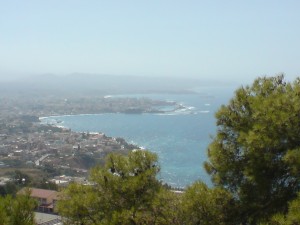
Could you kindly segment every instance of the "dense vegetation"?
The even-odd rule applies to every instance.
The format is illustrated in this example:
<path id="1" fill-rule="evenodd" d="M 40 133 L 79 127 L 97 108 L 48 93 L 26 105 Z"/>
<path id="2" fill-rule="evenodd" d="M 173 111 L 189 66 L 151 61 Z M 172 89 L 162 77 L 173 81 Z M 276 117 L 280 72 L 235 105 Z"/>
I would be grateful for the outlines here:
<path id="1" fill-rule="evenodd" d="M 237 90 L 234 97 L 227 106 L 222 106 L 216 115 L 218 128 L 218 133 L 209 147 L 209 162 L 205 164 L 207 171 L 211 174 L 214 184 L 218 187 L 222 187 L 232 193 L 239 208 L 236 215 L 244 223 L 255 224 L 268 221 L 273 214 L 278 212 L 285 213 L 288 208 L 288 202 L 296 198 L 299 191 L 300 148 L 300 78 L 293 83 L 288 83 L 284 81 L 283 76 L 268 78 L 260 78 L 255 81 L 252 86 L 243 87 Z"/>
<path id="2" fill-rule="evenodd" d="M 86 186 L 78 184 L 71 184 L 64 192 L 63 198 L 58 204 L 58 211 L 65 219 L 65 224 L 154 224 L 225 224 L 230 222 L 232 195 L 221 188 L 209 189 L 204 183 L 197 182 L 182 193 L 172 191 L 163 186 L 156 178 L 159 169 L 156 155 L 147 151 L 139 150 L 130 152 L 127 156 L 112 154 L 107 157 L 105 167 L 94 168 L 91 172 L 91 180 L 94 185 L 90 186 Z"/>
<path id="3" fill-rule="evenodd" d="M 292 83 L 285 82 L 283 76 L 267 78 L 259 78 L 250 86 L 242 87 L 237 90 L 228 105 L 223 105 L 216 114 L 218 130 L 216 135 L 208 148 L 208 160 L 205 164 L 206 171 L 211 175 L 214 186 L 210 187 L 199 181 L 190 186 L 183 192 L 176 192 L 161 184 L 156 178 L 159 168 L 156 155 L 147 151 L 140 150 L 131 152 L 127 155 L 112 154 L 107 156 L 105 166 L 93 168 L 90 174 L 90 180 L 93 185 L 87 186 L 73 183 L 64 190 L 57 209 L 64 219 L 65 224 L 95 225 L 106 224 L 152 224 L 215 225 L 244 224 L 295 225 L 300 224 L 300 176 L 300 78 Z"/>
<path id="4" fill-rule="evenodd" d="M 18 195 L 18 196 L 14 198 L 9 195 L 5 197 L 0 197 L 0 224 L 7 225 L 34 225 L 34 213 L 33 211 L 36 206 L 36 202 L 32 199 L 30 198 L 29 191 L 27 194 L 23 195 Z"/>

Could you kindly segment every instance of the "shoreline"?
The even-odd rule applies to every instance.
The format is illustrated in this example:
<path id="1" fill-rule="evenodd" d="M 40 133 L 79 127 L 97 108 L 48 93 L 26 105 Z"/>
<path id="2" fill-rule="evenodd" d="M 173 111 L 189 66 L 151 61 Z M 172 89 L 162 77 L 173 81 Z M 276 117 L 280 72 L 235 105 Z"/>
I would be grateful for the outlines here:
<path id="1" fill-rule="evenodd" d="M 78 131 L 72 131 L 74 130 L 66 125 L 64 119 L 61 117 L 92 116 L 103 115 L 107 115 L 108 117 L 119 114 L 124 115 L 141 115 L 170 116 L 170 115 L 175 116 L 183 116 L 195 114 L 207 113 L 210 111 L 203 111 L 205 110 L 199 111 L 199 107 L 188 105 L 186 105 L 182 102 L 177 102 L 177 106 L 181 107 L 180 109 L 176 108 L 171 110 L 165 111 L 162 113 L 149 113 L 151 112 L 137 113 L 110 112 L 94 113 L 90 113 L 68 114 L 59 114 L 47 116 L 43 116 L 39 117 L 40 123 L 42 124 L 46 124 L 64 129 L 70 129 L 71 132 L 80 133 L 86 133 L 88 132 L 79 128 Z M 161 182 L 170 186 L 173 188 L 180 188 L 180 189 L 184 188 L 189 184 L 189 180 L 184 178 L 182 181 L 174 181 L 174 174 L 170 179 L 167 175 L 167 172 L 163 172 L 158 179 Z M 138 149 L 144 150 L 146 149 L 157 154 L 157 152 L 150 149 L 144 146 L 143 143 L 139 144 L 135 142 L 130 140 L 126 140 L 123 135 L 117 136 L 119 135 L 112 135 L 108 137 L 115 138 L 121 137 L 126 143 L 134 145 Z M 101 131 L 101 125 L 98 130 L 97 127 L 92 128 L 88 133 L 103 134 L 106 135 L 106 133 Z M 160 164 L 164 160 L 160 156 Z"/>
<path id="2" fill-rule="evenodd" d="M 71 116 L 81 116 L 110 114 L 118 114 L 116 113 L 102 113 L 100 114 L 88 114 L 60 115 L 44 117 L 39 117 L 39 119 L 42 119 L 47 120 L 47 118 L 52 118 L 54 123 L 49 124 L 47 123 L 43 123 L 41 120 L 40 124 L 51 125 L 49 126 L 57 127 L 63 129 L 65 129 L 78 134 L 83 134 L 81 133 L 88 134 L 86 133 L 98 135 L 96 134 L 98 134 L 106 136 L 106 137 L 111 138 L 115 140 L 119 138 L 123 139 L 127 144 L 135 146 L 134 150 L 135 149 L 140 150 L 147 150 L 154 153 L 158 155 L 158 153 L 150 149 L 145 147 L 142 145 L 140 145 L 133 141 L 129 141 L 124 138 L 125 137 L 119 136 L 107 136 L 105 132 L 97 131 L 75 131 L 68 127 L 61 125 L 59 125 L 65 121 L 63 121 L 58 123 L 56 118 L 58 117 Z M 168 179 L 165 179 L 161 178 L 161 175 L 158 175 L 157 179 L 165 185 L 166 185 L 175 190 L 175 189 L 182 190 L 186 188 L 188 186 L 182 185 L 176 185 L 176 182 L 168 181 Z M 161 159 L 159 159 L 159 163 L 161 163 Z"/>
<path id="3" fill-rule="evenodd" d="M 57 122 L 55 123 L 50 123 L 52 124 L 47 123 L 43 123 L 41 120 L 49 118 L 61 117 L 68 116 L 77 116 L 94 115 L 102 115 L 100 114 L 81 114 L 75 115 L 76 114 L 72 115 L 65 115 L 57 116 L 39 117 L 40 122 L 39 123 L 39 124 L 46 125 L 50 125 L 50 126 L 59 128 L 63 129 L 70 130 L 70 132 L 79 133 L 88 133 L 94 135 L 101 134 L 99 135 L 104 135 L 107 137 L 114 138 L 112 139 L 120 138 L 124 140 L 127 144 L 136 146 L 138 150 L 149 150 L 142 146 L 140 146 L 134 142 L 129 142 L 123 137 L 107 136 L 106 133 L 99 131 L 87 131 L 89 132 L 83 131 L 81 132 L 75 131 L 68 127 L 62 125 L 58 125 L 62 122 L 60 122 L 58 124 L 57 120 L 53 119 Z M 63 122 L 65 121 L 61 121 Z"/>
<path id="4" fill-rule="evenodd" d="M 115 114 L 134 115 L 152 114 L 153 115 L 180 115 L 191 114 L 195 114 L 198 112 L 194 111 L 195 107 L 193 106 L 186 106 L 182 103 L 177 103 L 177 107 L 171 110 L 166 110 L 148 111 L 136 113 L 132 112 L 129 113 L 125 112 L 108 112 L 92 113 L 64 114 L 56 115 L 42 116 L 38 116 L 38 119 L 41 120 L 49 118 L 62 117 L 81 116 L 91 116 L 96 115 Z M 205 111 L 199 111 L 200 113 Z M 184 112 L 190 112 L 188 113 L 182 113 Z"/>

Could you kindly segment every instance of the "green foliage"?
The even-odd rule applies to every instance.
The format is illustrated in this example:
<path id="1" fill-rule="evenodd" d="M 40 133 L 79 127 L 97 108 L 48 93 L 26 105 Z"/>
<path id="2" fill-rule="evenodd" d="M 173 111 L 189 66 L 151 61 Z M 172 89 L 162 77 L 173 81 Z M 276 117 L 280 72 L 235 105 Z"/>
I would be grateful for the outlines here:
<path id="1" fill-rule="evenodd" d="M 4 185 L 0 186 L 0 195 L 3 196 L 10 195 L 15 196 L 18 190 L 19 190 L 23 187 L 27 187 L 31 185 L 33 180 L 32 179 L 29 175 L 19 170 L 15 170 L 13 171 L 8 173 L 7 175 L 9 175 L 12 179 L 13 180 L 9 182 Z"/>
<path id="2" fill-rule="evenodd" d="M 157 163 L 157 156 L 147 151 L 136 150 L 131 152 L 126 156 L 118 154 L 111 154 L 107 157 L 105 167 L 95 167 L 91 172 L 90 179 L 94 185 L 90 186 L 85 186 L 77 184 L 72 184 L 65 190 L 63 199 L 58 203 L 58 212 L 67 218 L 66 223 L 73 224 L 79 223 L 80 224 L 145 224 L 147 219 L 151 213 L 152 203 L 162 187 L 155 177 L 159 170 Z"/>
<path id="3" fill-rule="evenodd" d="M 298 193 L 298 198 L 290 202 L 289 207 L 288 213 L 287 213 L 286 217 L 286 221 L 288 225 L 293 225 L 300 224 L 300 196 Z"/>
<path id="4" fill-rule="evenodd" d="M 6 225 L 10 224 L 9 223 L 9 215 L 6 213 L 8 213 L 6 209 L 7 202 L 6 199 L 5 199 L 1 197 L 0 198 L 0 218 L 1 224 Z"/>
<path id="5" fill-rule="evenodd" d="M 12 174 L 13 175 L 11 175 L 16 185 L 19 185 L 20 187 L 24 187 L 29 185 L 31 182 L 31 177 L 25 173 L 23 173 L 23 172 L 19 170 L 15 170 Z"/>
<path id="6" fill-rule="evenodd" d="M 274 215 L 269 221 L 262 224 L 260 225 L 299 225 L 300 223 L 300 193 L 298 193 L 298 197 L 289 203 L 288 211 L 286 214 L 280 213 Z"/>
<path id="7" fill-rule="evenodd" d="M 34 183 L 33 184 L 32 186 L 36 188 L 44 189 L 49 190 L 54 190 L 58 191 L 59 190 L 59 186 L 54 182 L 47 181 L 44 177 L 44 179 L 42 181 Z"/>
<path id="8" fill-rule="evenodd" d="M 300 166 L 299 155 L 300 141 L 299 143 L 300 123 L 300 81 L 299 79 L 292 83 L 286 83 L 282 76 L 267 78 L 259 78 L 255 80 L 252 86 L 243 87 L 237 90 L 234 97 L 227 106 L 223 106 L 216 114 L 218 129 L 217 134 L 213 141 L 208 148 L 209 160 L 205 165 L 206 169 L 211 176 L 215 185 L 224 187 L 231 192 L 236 199 L 239 205 L 239 218 L 245 223 L 255 224 L 259 221 L 266 221 L 272 214 L 285 211 L 287 208 L 287 202 L 294 198 L 299 190 L 299 172 Z"/>
<path id="9" fill-rule="evenodd" d="M 221 188 L 217 188 L 209 189 L 205 184 L 200 182 L 196 182 L 186 190 L 186 191 L 183 195 L 182 206 L 183 210 L 182 211 L 183 224 L 190 225 L 194 225 L 198 224 L 205 225 L 217 225 L 234 224 L 234 219 L 232 215 L 232 211 L 234 208 L 234 202 L 233 198 L 229 192 Z"/>
<path id="10" fill-rule="evenodd" d="M 182 194 L 179 194 L 169 190 L 164 187 L 162 187 L 153 200 L 149 209 L 148 208 L 148 213 L 147 218 L 145 214 L 144 213 L 143 217 L 148 219 L 143 223 L 146 224 L 152 224 L 167 225 L 171 224 L 178 225 L 184 224 L 181 222 L 183 221 L 181 217 L 182 207 Z"/>
<path id="11" fill-rule="evenodd" d="M 105 166 L 94 168 L 91 172 L 90 180 L 94 185 L 86 186 L 74 183 L 68 186 L 64 191 L 63 198 L 58 204 L 57 212 L 65 218 L 65 224 L 78 224 L 83 225 L 109 224 L 114 225 L 118 224 L 127 225 L 137 224 L 166 225 L 172 224 L 177 225 L 194 225 L 199 224 L 213 225 L 218 224 L 223 225 L 232 224 L 235 222 L 232 215 L 235 208 L 233 197 L 229 192 L 221 188 L 210 189 L 203 183 L 197 182 L 184 192 L 176 192 L 166 188 L 162 184 L 157 181 L 156 176 L 159 170 L 156 155 L 147 151 L 139 151 L 131 151 L 127 156 L 118 154 L 110 154 L 106 159 Z"/>
<path id="12" fill-rule="evenodd" d="M 18 190 L 18 186 L 13 182 L 9 182 L 4 185 L 1 185 L 0 188 L 0 195 L 3 196 L 10 195 L 14 196 L 17 192 Z"/>
<path id="13" fill-rule="evenodd" d="M 96 164 L 96 159 L 92 156 L 82 153 L 78 153 L 75 158 L 76 161 L 83 165 L 87 168 L 90 168 L 95 166 Z"/>
<path id="14" fill-rule="evenodd" d="M 45 172 L 49 177 L 52 177 L 60 175 L 60 173 L 59 169 L 55 168 L 52 166 L 46 163 L 45 164 L 42 169 L 44 173 Z"/>
<path id="15" fill-rule="evenodd" d="M 92 186 L 86 186 L 74 183 L 68 186 L 68 188 L 64 191 L 63 196 L 64 198 L 59 201 L 57 205 L 57 209 L 59 213 L 67 218 L 64 224 L 98 224 L 95 222 L 105 215 L 102 211 L 102 207 L 99 208 L 98 205 L 99 198 L 97 195 L 97 193 Z"/>
<path id="16" fill-rule="evenodd" d="M 0 197 L 0 217 L 1 225 L 34 225 L 34 211 L 33 211 L 36 206 L 36 202 L 31 198 L 30 199 L 29 191 L 27 194 L 23 195 L 19 195 L 14 198 L 8 195 L 5 197 Z"/>

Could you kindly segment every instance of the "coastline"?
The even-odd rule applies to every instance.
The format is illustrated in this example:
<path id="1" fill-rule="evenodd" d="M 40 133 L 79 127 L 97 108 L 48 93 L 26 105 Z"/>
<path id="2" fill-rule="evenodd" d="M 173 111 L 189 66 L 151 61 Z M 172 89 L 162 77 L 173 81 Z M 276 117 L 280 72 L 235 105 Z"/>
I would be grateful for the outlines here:
<path id="1" fill-rule="evenodd" d="M 209 184 L 209 180 L 201 169 L 202 161 L 206 159 L 205 153 L 202 154 L 198 149 L 205 149 L 207 144 L 205 139 L 205 141 L 193 138 L 197 132 L 193 130 L 194 125 L 202 123 L 206 124 L 207 120 L 203 121 L 201 118 L 207 118 L 211 113 L 211 103 L 206 98 L 198 100 L 196 96 L 191 96 L 198 101 L 190 101 L 190 99 L 181 98 L 176 101 L 176 105 L 181 105 L 181 110 L 171 110 L 167 107 L 165 113 L 131 113 L 113 112 L 91 113 L 67 114 L 58 114 L 47 116 L 39 117 L 46 125 L 48 120 L 50 125 L 67 129 L 71 127 L 72 132 L 82 133 L 88 131 L 90 133 L 94 132 L 103 134 L 107 134 L 112 137 L 122 137 L 127 143 L 135 145 L 139 149 L 147 149 L 159 155 L 159 160 L 162 167 L 161 172 L 158 179 L 167 184 L 173 187 L 179 187 L 184 188 L 196 180 L 201 179 Z M 160 126 L 159 130 L 152 131 L 152 126 L 154 123 L 165 124 L 163 128 Z M 173 129 L 178 131 L 185 130 L 185 132 L 174 134 L 169 128 Z M 73 124 L 77 121 L 81 121 L 79 126 Z M 148 127 L 153 134 L 152 136 L 147 128 L 142 127 Z M 70 117 L 65 120 L 60 117 Z M 92 116 L 89 118 L 85 119 L 84 116 Z M 88 125 L 92 125 L 85 128 L 84 124 Z M 96 115 L 101 115 L 98 120 Z M 95 123 L 93 120 L 94 115 L 96 119 Z M 96 121 L 102 121 L 99 125 Z M 120 128 L 115 128 L 122 124 Z M 148 132 L 144 133 L 145 128 Z M 174 121 L 169 124 L 168 121 Z M 193 124 L 189 123 L 194 120 Z M 139 133 L 138 127 L 141 128 Z M 172 134 L 163 136 L 168 133 Z M 143 114 L 143 117 L 138 116 Z M 125 121 L 125 126 L 122 122 Z"/>
<path id="2" fill-rule="evenodd" d="M 137 113 L 133 112 L 117 111 L 119 112 L 110 111 L 112 112 L 89 113 L 83 113 L 65 114 L 61 114 L 45 116 L 39 116 L 38 118 L 39 120 L 43 120 L 49 118 L 62 117 L 81 116 L 90 116 L 97 115 L 116 114 L 123 114 L 127 115 L 134 114 L 132 115 L 140 114 L 144 114 L 163 115 L 171 115 L 171 113 L 178 114 L 186 114 L 182 112 L 188 112 L 186 113 L 192 114 L 196 113 L 195 108 L 194 106 L 186 106 L 182 103 L 177 103 L 175 101 L 171 101 L 177 104 L 175 108 L 168 110 L 158 110 L 152 109 L 148 111 L 147 110 L 140 112 Z M 199 111 L 200 113 L 205 111 Z"/>
<path id="3" fill-rule="evenodd" d="M 65 115 L 58 115 L 54 116 L 40 117 L 38 118 L 40 121 L 39 124 L 46 125 L 50 125 L 50 126 L 59 128 L 63 129 L 68 130 L 71 132 L 79 134 L 82 133 L 88 133 L 86 132 L 81 132 L 75 131 L 68 127 L 61 125 L 59 125 L 65 121 L 58 122 L 55 119 L 53 120 L 57 122 L 55 123 L 43 123 L 41 120 L 45 120 L 49 118 L 74 116 L 83 116 L 94 115 L 111 114 L 116 114 L 114 113 L 102 113 L 100 114 L 83 114 Z M 136 149 L 146 150 L 147 149 L 142 146 L 140 146 L 135 143 L 131 143 L 126 140 L 122 137 L 115 137 L 107 136 L 104 132 L 98 131 L 88 131 L 89 134 L 94 135 L 103 135 L 110 138 L 115 139 L 120 138 L 124 140 L 128 145 L 132 145 L 136 147 Z"/>

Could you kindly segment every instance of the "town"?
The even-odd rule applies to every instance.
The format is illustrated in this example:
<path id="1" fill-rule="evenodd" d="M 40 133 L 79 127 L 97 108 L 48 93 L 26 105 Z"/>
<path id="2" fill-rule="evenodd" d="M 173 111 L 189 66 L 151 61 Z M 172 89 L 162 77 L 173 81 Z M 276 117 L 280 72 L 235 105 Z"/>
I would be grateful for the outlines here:
<path id="1" fill-rule="evenodd" d="M 113 98 L 109 96 L 93 97 L 83 97 L 76 100 L 71 98 L 67 100 L 66 96 L 42 96 L 3 95 L 0 99 L 1 106 L 0 111 L 0 186 L 3 195 L 7 192 L 2 188 L 8 183 L 19 183 L 24 185 L 45 186 L 45 183 L 53 183 L 59 186 L 66 185 L 72 181 L 85 182 L 88 175 L 88 170 L 94 166 L 103 164 L 105 157 L 108 153 L 117 152 L 125 155 L 130 150 L 139 148 L 140 147 L 127 143 L 123 138 L 117 137 L 107 137 L 104 133 L 98 132 L 84 132 L 78 133 L 66 128 L 59 127 L 59 121 L 55 124 L 42 124 L 38 118 L 45 116 L 70 114 L 93 113 L 127 113 L 162 112 L 157 109 L 164 106 L 178 107 L 178 103 L 142 98 Z M 21 181 L 16 181 L 15 171 L 21 171 L 22 177 L 17 177 Z"/>
<path id="2" fill-rule="evenodd" d="M 124 153 L 138 147 L 131 144 L 126 143 L 125 139 L 119 138 L 108 137 L 104 134 L 100 133 L 79 133 L 73 132 L 69 129 L 55 127 L 47 124 L 45 125 L 33 121 L 38 121 L 38 118 L 26 116 L 22 116 L 5 122 L 2 121 L 0 125 L 0 167 L 1 175 L 3 176 L 14 169 L 18 169 L 24 171 L 30 169 L 30 171 L 40 170 L 44 172 L 45 177 L 53 178 L 55 176 L 64 175 L 86 177 L 89 168 L 101 163 L 106 155 L 111 152 L 117 152 Z M 56 183 L 60 183 L 58 180 Z"/>

